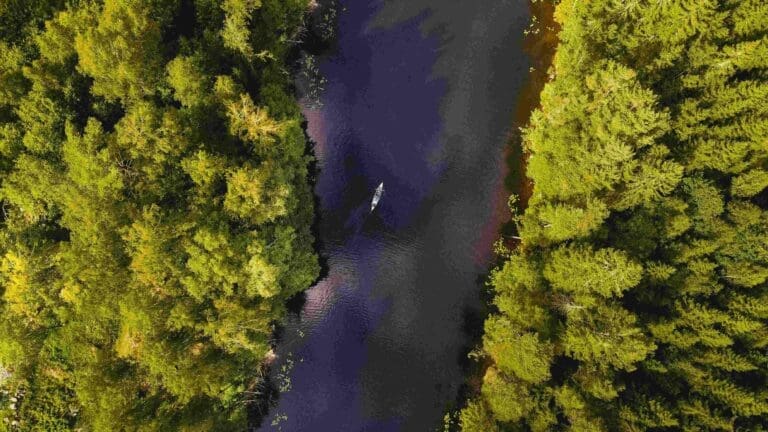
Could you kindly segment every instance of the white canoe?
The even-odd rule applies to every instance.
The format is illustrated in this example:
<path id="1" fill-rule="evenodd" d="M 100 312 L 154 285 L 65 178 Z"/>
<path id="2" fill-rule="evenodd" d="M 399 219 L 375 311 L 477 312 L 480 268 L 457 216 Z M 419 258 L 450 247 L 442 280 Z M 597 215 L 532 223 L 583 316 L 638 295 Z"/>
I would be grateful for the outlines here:
<path id="1" fill-rule="evenodd" d="M 371 212 L 375 209 L 379 202 L 384 192 L 384 185 L 382 181 L 376 189 L 373 196 L 371 203 Z"/>

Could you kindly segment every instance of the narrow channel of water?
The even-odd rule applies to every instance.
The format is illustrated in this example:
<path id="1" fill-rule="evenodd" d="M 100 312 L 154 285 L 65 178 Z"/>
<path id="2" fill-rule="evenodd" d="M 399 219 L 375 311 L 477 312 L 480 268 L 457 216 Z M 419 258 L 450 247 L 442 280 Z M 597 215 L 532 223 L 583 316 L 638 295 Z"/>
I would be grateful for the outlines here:
<path id="1" fill-rule="evenodd" d="M 469 347 L 466 325 L 480 308 L 478 281 L 487 271 L 503 208 L 503 155 L 518 93 L 528 74 L 529 62 L 523 51 L 522 34 L 529 21 L 527 0 L 464 1 L 452 0 L 341 0 L 336 48 L 319 62 L 326 81 L 320 108 L 305 107 L 310 137 L 315 141 L 319 172 L 315 192 L 319 197 L 321 252 L 328 259 L 329 275 L 308 291 L 302 313 L 287 322 L 273 370 L 274 378 L 284 391 L 260 430 L 268 431 L 434 431 L 440 426 L 445 409 L 456 400 L 463 377 L 461 364 Z M 374 213 L 369 212 L 371 195 L 381 181 L 386 191 Z"/>

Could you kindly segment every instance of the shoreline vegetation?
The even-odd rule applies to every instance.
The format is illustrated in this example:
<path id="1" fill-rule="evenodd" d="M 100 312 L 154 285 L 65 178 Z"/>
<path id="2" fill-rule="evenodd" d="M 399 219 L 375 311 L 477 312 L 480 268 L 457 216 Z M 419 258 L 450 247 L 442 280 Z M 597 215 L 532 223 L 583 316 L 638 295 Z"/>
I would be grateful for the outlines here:
<path id="1" fill-rule="evenodd" d="M 526 162 L 528 155 L 524 153 L 521 132 L 529 123 L 530 116 L 540 105 L 540 93 L 549 78 L 548 70 L 554 56 L 559 28 L 554 19 L 554 4 L 549 0 L 529 0 L 528 4 L 531 11 L 531 23 L 526 32 L 522 47 L 532 62 L 526 81 L 519 94 L 513 114 L 511 130 L 505 148 L 504 182 L 498 193 L 505 196 L 500 198 L 507 202 L 506 208 L 514 208 L 516 213 L 524 210 L 532 188 L 531 182 L 525 175 Z M 456 402 L 459 406 L 469 398 L 480 393 L 483 375 L 492 362 L 489 357 L 482 355 L 482 351 L 472 350 L 472 346 L 480 343 L 483 331 L 483 323 L 492 308 L 486 305 L 466 323 L 471 342 L 467 348 L 468 358 L 463 367 L 467 378 L 460 391 Z M 503 258 L 509 250 L 513 250 L 518 242 L 516 228 L 510 214 L 505 211 L 500 231 L 501 237 L 494 245 L 494 252 L 498 258 L 488 270 L 503 263 Z M 444 428 L 452 430 L 456 428 L 458 419 L 456 410 L 450 406 L 444 420 Z M 488 278 L 484 277 L 478 280 L 478 287 L 483 289 L 482 301 L 488 303 L 492 301 L 492 293 L 487 292 Z M 510 192 L 514 193 L 513 201 L 506 201 Z"/>
<path id="2" fill-rule="evenodd" d="M 526 149 L 523 140 L 523 132 L 530 124 L 532 114 L 540 108 L 542 91 L 547 82 L 551 80 L 550 70 L 556 51 L 558 43 L 559 23 L 554 19 L 555 3 L 551 0 L 528 0 L 531 13 L 531 23 L 524 33 L 523 49 L 530 60 L 531 64 L 526 82 L 519 94 L 513 115 L 512 129 L 507 147 L 505 160 L 508 171 L 505 181 L 506 191 L 514 196 L 507 203 L 507 208 L 513 212 L 508 215 L 507 223 L 502 229 L 502 236 L 497 246 L 496 255 L 503 256 L 506 250 L 512 250 L 518 241 L 517 230 L 512 215 L 521 213 L 525 210 L 533 190 L 533 181 L 526 175 L 529 153 Z"/>
<path id="3" fill-rule="evenodd" d="M 529 0 L 529 6 L 531 13 L 531 24 L 525 32 L 523 48 L 531 62 L 527 81 L 518 97 L 512 125 L 513 129 L 513 144 L 508 146 L 509 152 L 507 160 L 507 165 L 514 168 L 510 174 L 507 182 L 508 190 L 513 191 L 518 198 L 516 209 L 521 212 L 527 207 L 527 203 L 532 192 L 533 183 L 526 175 L 527 160 L 529 156 L 524 150 L 522 132 L 530 123 L 531 116 L 536 109 L 540 108 L 540 100 L 541 92 L 550 78 L 549 70 L 554 58 L 558 42 L 559 24 L 554 20 L 555 4 L 552 0 Z"/>
<path id="4" fill-rule="evenodd" d="M 289 65 L 314 2 L 303 0 L 42 0 L 34 2 L 15 0 L 0 4 L 0 238 L 0 431 L 39 430 L 243 431 L 254 425 L 267 391 L 263 364 L 271 355 L 275 330 L 286 313 L 286 301 L 307 288 L 321 273 L 313 235 L 314 201 L 309 182 L 311 162 Z"/>
<path id="5" fill-rule="evenodd" d="M 459 414 L 458 424 L 464 432 L 521 431 L 633 431 L 768 430 L 768 308 L 768 110 L 768 6 L 760 0 L 731 0 L 691 2 L 645 2 L 561 0 L 553 16 L 560 25 L 558 48 L 540 102 L 523 134 L 528 175 L 533 185 L 531 200 L 511 198 L 515 233 L 506 232 L 499 249 L 505 262 L 491 273 L 494 312 L 486 319 L 480 361 L 487 365 L 479 391 Z"/>

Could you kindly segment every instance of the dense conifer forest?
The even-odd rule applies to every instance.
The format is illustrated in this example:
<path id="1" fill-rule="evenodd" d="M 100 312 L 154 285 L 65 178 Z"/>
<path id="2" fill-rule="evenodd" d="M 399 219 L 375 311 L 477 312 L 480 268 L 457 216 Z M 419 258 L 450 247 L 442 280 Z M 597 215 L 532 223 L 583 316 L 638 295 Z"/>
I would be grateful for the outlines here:
<path id="1" fill-rule="evenodd" d="M 286 61 L 309 6 L 306 0 L 8 0 L 0 2 L 0 365 L 0 431 L 245 430 L 250 405 L 260 397 L 261 365 L 268 354 L 275 324 L 285 314 L 285 300 L 308 286 L 320 272 L 310 230 L 314 205 L 308 181 L 309 156 Z"/>
<path id="2" fill-rule="evenodd" d="M 496 311 L 486 320 L 482 351 L 489 364 L 479 393 L 459 415 L 464 432 L 517 431 L 768 431 L 768 187 L 768 4 L 763 0 L 644 1 L 640 0 L 562 0 L 556 8 L 560 43 L 540 105 L 523 134 L 533 192 L 524 214 L 514 216 L 520 241 L 490 278 Z"/>

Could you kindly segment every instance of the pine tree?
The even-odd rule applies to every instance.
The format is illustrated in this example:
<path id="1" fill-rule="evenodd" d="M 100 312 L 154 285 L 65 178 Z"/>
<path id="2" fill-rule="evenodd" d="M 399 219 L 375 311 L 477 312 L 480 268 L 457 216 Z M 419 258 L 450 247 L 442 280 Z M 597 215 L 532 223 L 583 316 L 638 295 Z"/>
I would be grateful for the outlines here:
<path id="1" fill-rule="evenodd" d="M 759 0 L 681 0 L 665 2 L 603 0 L 588 2 L 566 0 L 559 2 L 555 15 L 561 26 L 558 51 L 538 108 L 524 137 L 534 189 L 524 214 L 517 219 L 520 244 L 490 276 L 499 313 L 489 316 L 482 348 L 491 364 L 480 397 L 468 411 L 483 403 L 490 407 L 498 427 L 511 430 L 634 431 L 767 430 L 768 336 L 765 302 L 768 291 L 768 213 L 765 196 L 768 155 L 768 113 L 766 106 L 768 7 Z"/>
<path id="2" fill-rule="evenodd" d="M 14 415 L 23 430 L 111 430 L 117 425 L 127 430 L 245 430 L 248 424 L 246 391 L 263 380 L 261 368 L 277 322 L 286 314 L 285 299 L 308 287 L 319 273 L 310 227 L 313 211 L 300 113 L 286 77 L 280 73 L 289 46 L 281 37 L 300 25 L 307 3 L 265 1 L 262 12 L 250 7 L 229 35 L 247 42 L 264 59 L 224 56 L 225 10 L 213 2 L 106 0 L 79 2 L 7 2 L 0 5 L 0 24 L 19 21 L 18 33 L 0 32 L 0 193 L 4 210 L 0 233 L 0 410 L 5 416 L 6 389 L 21 392 Z M 176 18 L 195 16 L 181 34 Z"/>

